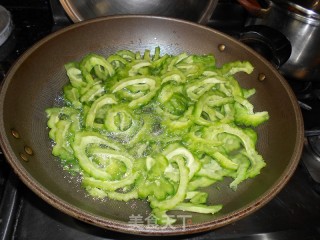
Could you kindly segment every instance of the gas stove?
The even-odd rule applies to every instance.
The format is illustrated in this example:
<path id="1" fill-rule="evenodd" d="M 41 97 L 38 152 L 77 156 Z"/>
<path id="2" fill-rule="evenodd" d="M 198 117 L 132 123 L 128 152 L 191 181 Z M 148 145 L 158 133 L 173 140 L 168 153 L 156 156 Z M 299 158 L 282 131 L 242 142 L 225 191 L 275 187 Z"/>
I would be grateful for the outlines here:
<path id="1" fill-rule="evenodd" d="M 292 178 L 277 196 L 266 205 L 254 213 L 238 221 L 221 228 L 208 232 L 191 235 L 175 237 L 160 237 L 167 239 L 248 239 L 320 239 L 320 137 L 319 133 L 320 127 L 320 84 L 305 82 L 288 81 L 297 97 L 301 107 L 306 130 L 305 147 L 299 164 Z M 15 175 L 6 161 L 4 156 L 0 154 L 0 239 L 49 239 L 138 239 L 136 236 L 106 230 L 84 223 L 65 214 L 49 205 L 27 188 Z M 2 0 L 1 5 L 11 13 L 12 28 L 7 40 L 0 46 L 0 81 L 2 82 L 8 70 L 20 55 L 35 43 L 45 36 L 72 23 L 66 15 L 58 0 Z M 246 12 L 233 1 L 224 0 L 219 2 L 217 7 L 208 25 L 229 35 L 238 38 L 246 20 Z M 140 239 L 154 239 L 149 237 L 138 237 Z"/>

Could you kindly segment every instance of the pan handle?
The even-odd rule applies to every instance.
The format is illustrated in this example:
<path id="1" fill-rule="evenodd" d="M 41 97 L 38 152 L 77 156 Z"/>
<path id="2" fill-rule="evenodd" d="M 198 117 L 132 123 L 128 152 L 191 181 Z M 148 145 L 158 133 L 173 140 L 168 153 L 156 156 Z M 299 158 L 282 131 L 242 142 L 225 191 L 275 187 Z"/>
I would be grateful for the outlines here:
<path id="1" fill-rule="evenodd" d="M 264 57 L 270 62 L 278 69 L 288 60 L 291 54 L 292 48 L 290 41 L 280 32 L 270 27 L 263 25 L 252 25 L 244 28 L 239 37 L 239 41 L 240 41 L 249 46 L 257 52 Z"/>
<path id="2" fill-rule="evenodd" d="M 206 25 L 210 19 L 218 3 L 218 0 L 210 0 L 200 19 L 198 19 L 197 23 L 204 25 Z"/>

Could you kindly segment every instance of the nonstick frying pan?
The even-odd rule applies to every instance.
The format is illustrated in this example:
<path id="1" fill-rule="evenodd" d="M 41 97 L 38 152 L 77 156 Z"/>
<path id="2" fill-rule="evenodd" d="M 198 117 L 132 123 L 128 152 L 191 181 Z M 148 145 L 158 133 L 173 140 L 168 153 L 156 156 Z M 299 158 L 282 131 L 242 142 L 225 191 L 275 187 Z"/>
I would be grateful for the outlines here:
<path id="1" fill-rule="evenodd" d="M 15 172 L 28 187 L 44 200 L 58 209 L 78 219 L 110 230 L 143 235 L 170 235 L 187 234 L 211 230 L 231 223 L 252 213 L 267 203 L 283 188 L 293 173 L 299 161 L 303 145 L 303 120 L 295 97 L 287 83 L 267 61 L 249 48 L 232 38 L 212 29 L 193 23 L 180 20 L 162 17 L 130 15 L 99 18 L 78 23 L 58 31 L 41 40 L 20 57 L 7 74 L 0 96 L 0 132 L 1 147 L 8 161 Z M 107 200 L 96 200 L 86 194 L 82 188 L 78 179 L 62 169 L 57 159 L 51 155 L 52 147 L 48 137 L 45 109 L 60 103 L 62 86 L 68 81 L 63 65 L 69 61 L 78 60 L 90 52 L 107 55 L 121 49 L 127 49 L 143 52 L 146 48 L 151 50 L 160 45 L 162 53 L 177 54 L 183 52 L 198 54 L 214 53 L 218 65 L 234 60 L 249 60 L 255 68 L 252 74 L 238 73 L 236 77 L 244 88 L 256 88 L 256 93 L 251 99 L 257 111 L 268 110 L 271 119 L 266 123 L 258 127 L 258 150 L 267 162 L 267 166 L 262 170 L 260 175 L 241 184 L 235 192 L 228 187 L 228 179 L 208 189 L 211 204 L 222 203 L 225 207 L 215 215 L 191 214 L 191 219 L 184 223 L 183 218 L 174 225 L 166 228 L 155 226 L 151 224 L 130 224 L 130 216 L 139 216 L 148 217 L 150 210 L 147 203 L 142 201 L 132 201 L 127 203 Z M 173 215 L 189 214 L 172 212 Z"/>

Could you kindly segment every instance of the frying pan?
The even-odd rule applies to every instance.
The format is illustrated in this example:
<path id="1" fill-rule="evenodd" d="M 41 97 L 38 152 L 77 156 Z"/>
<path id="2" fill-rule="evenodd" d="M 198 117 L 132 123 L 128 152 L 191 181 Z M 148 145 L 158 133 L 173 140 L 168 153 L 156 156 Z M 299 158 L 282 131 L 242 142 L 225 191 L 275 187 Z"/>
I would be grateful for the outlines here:
<path id="1" fill-rule="evenodd" d="M 303 148 L 303 120 L 295 97 L 287 83 L 267 61 L 249 48 L 232 38 L 212 29 L 193 23 L 181 20 L 162 17 L 132 15 L 99 18 L 78 23 L 51 34 L 37 43 L 21 56 L 7 74 L 0 96 L 0 136 L 1 147 L 8 161 L 15 172 L 27 186 L 43 199 L 58 209 L 76 218 L 100 227 L 121 232 L 145 235 L 174 235 L 195 233 L 214 229 L 226 225 L 249 215 L 270 201 L 285 185 L 293 173 L 298 163 Z M 234 60 L 249 60 L 255 68 L 252 74 L 238 73 L 236 77 L 244 88 L 256 88 L 256 93 L 251 99 L 257 111 L 268 110 L 271 120 L 257 128 L 259 138 L 257 148 L 268 164 L 256 178 L 247 180 L 239 186 L 237 191 L 233 191 L 228 187 L 229 179 L 206 189 L 209 194 L 209 204 L 223 203 L 223 209 L 215 215 L 195 214 L 184 212 L 172 212 L 174 216 L 185 215 L 176 224 L 165 228 L 148 224 L 131 224 L 130 216 L 142 216 L 144 220 L 150 215 L 150 210 L 147 203 L 139 200 L 131 201 L 127 203 L 108 200 L 97 200 L 87 195 L 81 187 L 79 179 L 63 170 L 56 158 L 51 155 L 52 146 L 48 137 L 45 109 L 61 103 L 61 89 L 68 81 L 63 65 L 69 61 L 78 60 L 90 52 L 107 55 L 121 49 L 128 49 L 142 52 L 146 48 L 151 50 L 160 45 L 162 53 L 177 54 L 183 52 L 198 54 L 214 53 L 218 65 Z"/>

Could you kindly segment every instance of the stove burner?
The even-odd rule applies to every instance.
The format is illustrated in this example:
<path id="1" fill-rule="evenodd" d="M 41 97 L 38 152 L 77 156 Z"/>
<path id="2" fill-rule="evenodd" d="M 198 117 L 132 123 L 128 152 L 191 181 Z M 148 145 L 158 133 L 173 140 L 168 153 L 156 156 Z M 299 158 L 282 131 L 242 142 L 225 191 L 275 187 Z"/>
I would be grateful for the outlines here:
<path id="1" fill-rule="evenodd" d="M 318 185 L 319 187 L 320 181 L 320 135 L 316 136 L 311 136 L 307 138 L 307 141 L 305 145 L 305 149 L 303 152 L 303 157 L 302 155 L 303 162 L 308 171 L 312 178 Z"/>
<path id="2" fill-rule="evenodd" d="M 312 136 L 308 138 L 308 142 L 311 148 L 318 157 L 320 158 L 320 135 L 316 135 L 318 136 Z M 319 162 L 320 164 L 320 161 Z"/>
<path id="3" fill-rule="evenodd" d="M 306 81 L 293 81 L 289 79 L 288 82 L 295 93 L 298 99 L 303 101 L 304 100 L 320 100 L 320 85 L 318 82 Z"/>
<path id="4" fill-rule="evenodd" d="M 7 40 L 10 35 L 12 31 L 13 26 L 11 18 L 11 14 L 5 8 L 0 5 L 0 46 Z"/>

